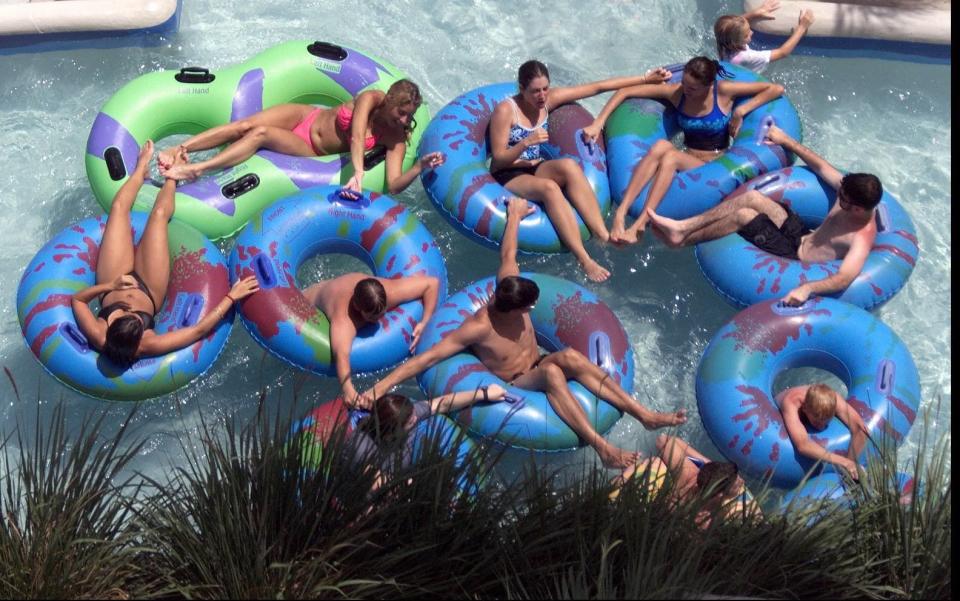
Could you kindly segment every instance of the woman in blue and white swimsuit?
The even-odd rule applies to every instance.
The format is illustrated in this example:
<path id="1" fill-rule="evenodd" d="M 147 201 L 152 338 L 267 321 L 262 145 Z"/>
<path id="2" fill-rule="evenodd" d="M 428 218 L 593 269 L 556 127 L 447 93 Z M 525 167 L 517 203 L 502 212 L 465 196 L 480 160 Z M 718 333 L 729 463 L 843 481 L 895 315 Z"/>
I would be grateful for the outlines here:
<path id="1" fill-rule="evenodd" d="M 541 156 L 540 145 L 548 141 L 547 118 L 550 110 L 561 105 L 624 87 L 664 82 L 671 74 L 663 69 L 655 69 L 641 76 L 614 78 L 571 87 L 551 88 L 548 70 L 542 62 L 532 60 L 521 65 L 518 74 L 519 93 L 498 105 L 494 110 L 490 126 L 492 157 L 490 169 L 494 178 L 511 192 L 542 205 L 564 244 L 574 255 L 590 280 L 605 281 L 611 274 L 590 257 L 583 245 L 573 210 L 578 212 L 593 236 L 605 243 L 610 237 L 599 209 L 599 203 L 582 170 L 574 160 L 569 158 L 546 160 Z"/>
<path id="2" fill-rule="evenodd" d="M 651 98 L 669 102 L 678 112 L 678 123 L 684 134 L 685 150 L 678 149 L 668 140 L 659 140 L 635 168 L 615 214 L 610 233 L 611 243 L 637 243 L 649 220 L 648 212 L 654 212 L 678 172 L 695 168 L 715 159 L 729 146 L 730 138 L 738 133 L 744 117 L 754 109 L 782 95 L 784 88 L 774 83 L 717 81 L 717 77 L 725 74 L 718 62 L 701 56 L 688 61 L 684 68 L 681 83 L 635 86 L 621 89 L 612 96 L 592 125 L 584 128 L 584 136 L 595 141 L 609 116 L 618 105 L 628 98 Z M 641 216 L 628 228 L 624 227 L 626 215 L 639 193 L 652 178 L 653 181 Z M 733 110 L 734 99 L 746 96 L 753 97 Z"/>

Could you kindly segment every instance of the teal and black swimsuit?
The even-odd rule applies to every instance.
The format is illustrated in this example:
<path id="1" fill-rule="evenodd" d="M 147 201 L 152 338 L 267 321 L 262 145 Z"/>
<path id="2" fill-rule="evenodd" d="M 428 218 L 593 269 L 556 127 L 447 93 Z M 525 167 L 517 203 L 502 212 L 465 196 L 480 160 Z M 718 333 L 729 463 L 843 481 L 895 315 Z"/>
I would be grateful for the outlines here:
<path id="1" fill-rule="evenodd" d="M 704 116 L 692 116 L 683 112 L 685 98 L 682 92 L 677 110 L 678 114 L 678 124 L 683 131 L 686 146 L 692 149 L 714 151 L 726 149 L 729 145 L 730 139 L 728 131 L 728 125 L 732 115 L 721 112 L 718 102 L 718 82 L 713 85 L 713 107 L 710 113 Z"/>

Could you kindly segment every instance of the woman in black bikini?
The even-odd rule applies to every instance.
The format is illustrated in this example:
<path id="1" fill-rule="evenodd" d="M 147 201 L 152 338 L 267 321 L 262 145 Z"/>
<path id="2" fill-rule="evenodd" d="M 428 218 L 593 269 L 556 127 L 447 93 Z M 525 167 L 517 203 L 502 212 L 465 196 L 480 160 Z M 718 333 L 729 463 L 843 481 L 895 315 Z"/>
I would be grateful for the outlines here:
<path id="1" fill-rule="evenodd" d="M 216 308 L 194 325 L 163 334 L 153 332 L 154 319 L 166 295 L 170 273 L 167 224 L 174 211 L 176 180 L 167 178 L 157 197 L 138 247 L 134 248 L 130 214 L 137 193 L 144 182 L 153 153 L 153 142 L 148 140 L 143 146 L 134 172 L 117 192 L 105 228 L 97 259 L 96 284 L 73 294 L 72 306 L 77 325 L 93 347 L 119 366 L 128 367 L 140 357 L 160 355 L 189 345 L 206 336 L 234 303 L 258 290 L 256 279 L 252 276 L 237 282 Z M 88 304 L 96 297 L 102 307 L 95 317 Z M 176 157 L 177 165 L 186 161 L 185 152 Z"/>

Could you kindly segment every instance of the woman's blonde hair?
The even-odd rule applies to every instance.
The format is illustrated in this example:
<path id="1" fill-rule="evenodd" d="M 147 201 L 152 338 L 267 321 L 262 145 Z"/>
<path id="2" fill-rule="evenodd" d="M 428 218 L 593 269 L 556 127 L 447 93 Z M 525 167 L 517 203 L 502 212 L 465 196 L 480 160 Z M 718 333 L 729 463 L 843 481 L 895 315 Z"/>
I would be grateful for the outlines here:
<path id="1" fill-rule="evenodd" d="M 419 87 L 414 83 L 407 79 L 402 79 L 393 83 L 388 90 L 384 100 L 385 108 L 390 108 L 402 106 L 409 104 L 414 104 L 414 112 L 418 108 L 422 102 L 422 96 Z M 410 123 L 405 127 L 405 132 L 408 138 L 417 125 L 415 118 L 411 115 Z"/>
<path id="2" fill-rule="evenodd" d="M 717 19 L 714 26 L 714 30 L 718 53 L 720 60 L 726 60 L 735 53 L 745 49 L 743 30 L 744 25 L 749 27 L 749 23 L 744 17 L 737 15 L 723 15 Z"/>

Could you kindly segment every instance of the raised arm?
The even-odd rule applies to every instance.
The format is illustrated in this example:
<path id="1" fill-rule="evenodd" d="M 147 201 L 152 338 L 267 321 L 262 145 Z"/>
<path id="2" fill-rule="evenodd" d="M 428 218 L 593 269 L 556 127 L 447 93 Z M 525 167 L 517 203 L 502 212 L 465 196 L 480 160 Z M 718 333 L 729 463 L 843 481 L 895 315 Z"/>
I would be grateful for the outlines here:
<path id="1" fill-rule="evenodd" d="M 771 20 L 776 18 L 771 14 L 780 8 L 780 0 L 765 0 L 762 5 L 752 11 L 745 12 L 741 16 L 749 21 L 756 20 Z"/>
<path id="2" fill-rule="evenodd" d="M 779 60 L 791 54 L 798 44 L 801 39 L 808 31 L 810 26 L 814 21 L 814 16 L 812 11 L 808 9 L 802 9 L 799 15 L 798 24 L 784 43 L 779 47 L 771 51 L 771 61 Z"/>
<path id="3" fill-rule="evenodd" d="M 506 390 L 502 387 L 496 384 L 491 384 L 485 387 L 479 387 L 474 390 L 463 391 L 447 394 L 431 399 L 430 404 L 432 414 L 445 413 L 459 410 L 469 406 L 481 400 L 486 401 L 500 401 L 506 396 Z"/>
<path id="4" fill-rule="evenodd" d="M 438 301 L 440 282 L 435 276 L 412 276 L 396 279 L 377 278 L 385 288 L 388 307 L 395 307 L 404 302 L 420 299 L 423 305 L 423 316 L 414 328 L 412 340 L 409 346 L 412 352 L 419 340 L 423 330 L 434 314 Z"/>
<path id="5" fill-rule="evenodd" d="M 446 336 L 438 343 L 425 352 L 409 359 L 376 383 L 362 394 L 359 400 L 359 406 L 369 409 L 372 405 L 373 400 L 387 393 L 400 383 L 416 375 L 429 368 L 438 362 L 466 349 L 484 334 L 483 326 L 468 320 L 458 328 Z"/>
<path id="6" fill-rule="evenodd" d="M 798 410 L 791 404 L 781 404 L 781 410 L 783 421 L 790 439 L 797 451 L 802 455 L 811 459 L 833 464 L 847 471 L 853 479 L 858 479 L 857 465 L 853 460 L 827 450 L 811 439 L 800 419 Z"/>
<path id="7" fill-rule="evenodd" d="M 583 129 L 583 134 L 587 141 L 593 142 L 597 140 L 607 120 L 614 110 L 624 101 L 629 98 L 652 98 L 664 100 L 668 100 L 677 88 L 678 84 L 657 83 L 659 84 L 644 84 L 621 88 L 614 93 L 591 124 Z"/>
<path id="8" fill-rule="evenodd" d="M 178 329 L 168 333 L 146 337 L 141 341 L 140 350 L 141 355 L 152 356 L 164 354 L 190 345 L 206 336 L 225 315 L 234 303 L 252 294 L 258 290 L 258 284 L 255 276 L 249 276 L 236 282 L 231 289 L 218 304 L 195 325 Z"/>
<path id="9" fill-rule="evenodd" d="M 89 307 L 90 302 L 102 294 L 121 289 L 136 286 L 134 279 L 128 275 L 121 275 L 112 282 L 94 285 L 83 289 L 72 295 L 71 306 L 78 327 L 94 348 L 102 349 L 105 343 L 106 327 L 99 324 Z"/>
<path id="10" fill-rule="evenodd" d="M 520 271 L 516 258 L 518 243 L 518 236 L 519 224 L 522 219 L 533 211 L 526 200 L 518 197 L 512 197 L 507 202 L 507 220 L 500 246 L 500 255 L 501 259 L 497 277 L 497 283 L 505 277 L 519 275 Z"/>
<path id="11" fill-rule="evenodd" d="M 661 67 L 657 67 L 649 70 L 642 75 L 611 78 L 574 86 L 553 88 L 548 91 L 548 106 L 554 108 L 561 105 L 597 95 L 601 93 L 644 84 L 658 84 L 668 80 L 671 75 L 669 71 Z"/>
<path id="12" fill-rule="evenodd" d="M 782 145 L 786 150 L 795 154 L 818 176 L 835 189 L 839 189 L 843 176 L 836 168 L 809 148 L 798 142 L 775 125 L 771 125 L 766 134 L 765 143 Z"/>
<path id="13" fill-rule="evenodd" d="M 718 92 L 722 95 L 734 98 L 749 96 L 752 97 L 734 108 L 728 127 L 731 136 L 736 136 L 739 132 L 740 127 L 744 118 L 755 109 L 767 103 L 780 97 L 784 92 L 784 86 L 768 82 L 738 82 L 722 81 L 717 84 L 719 87 Z"/>

